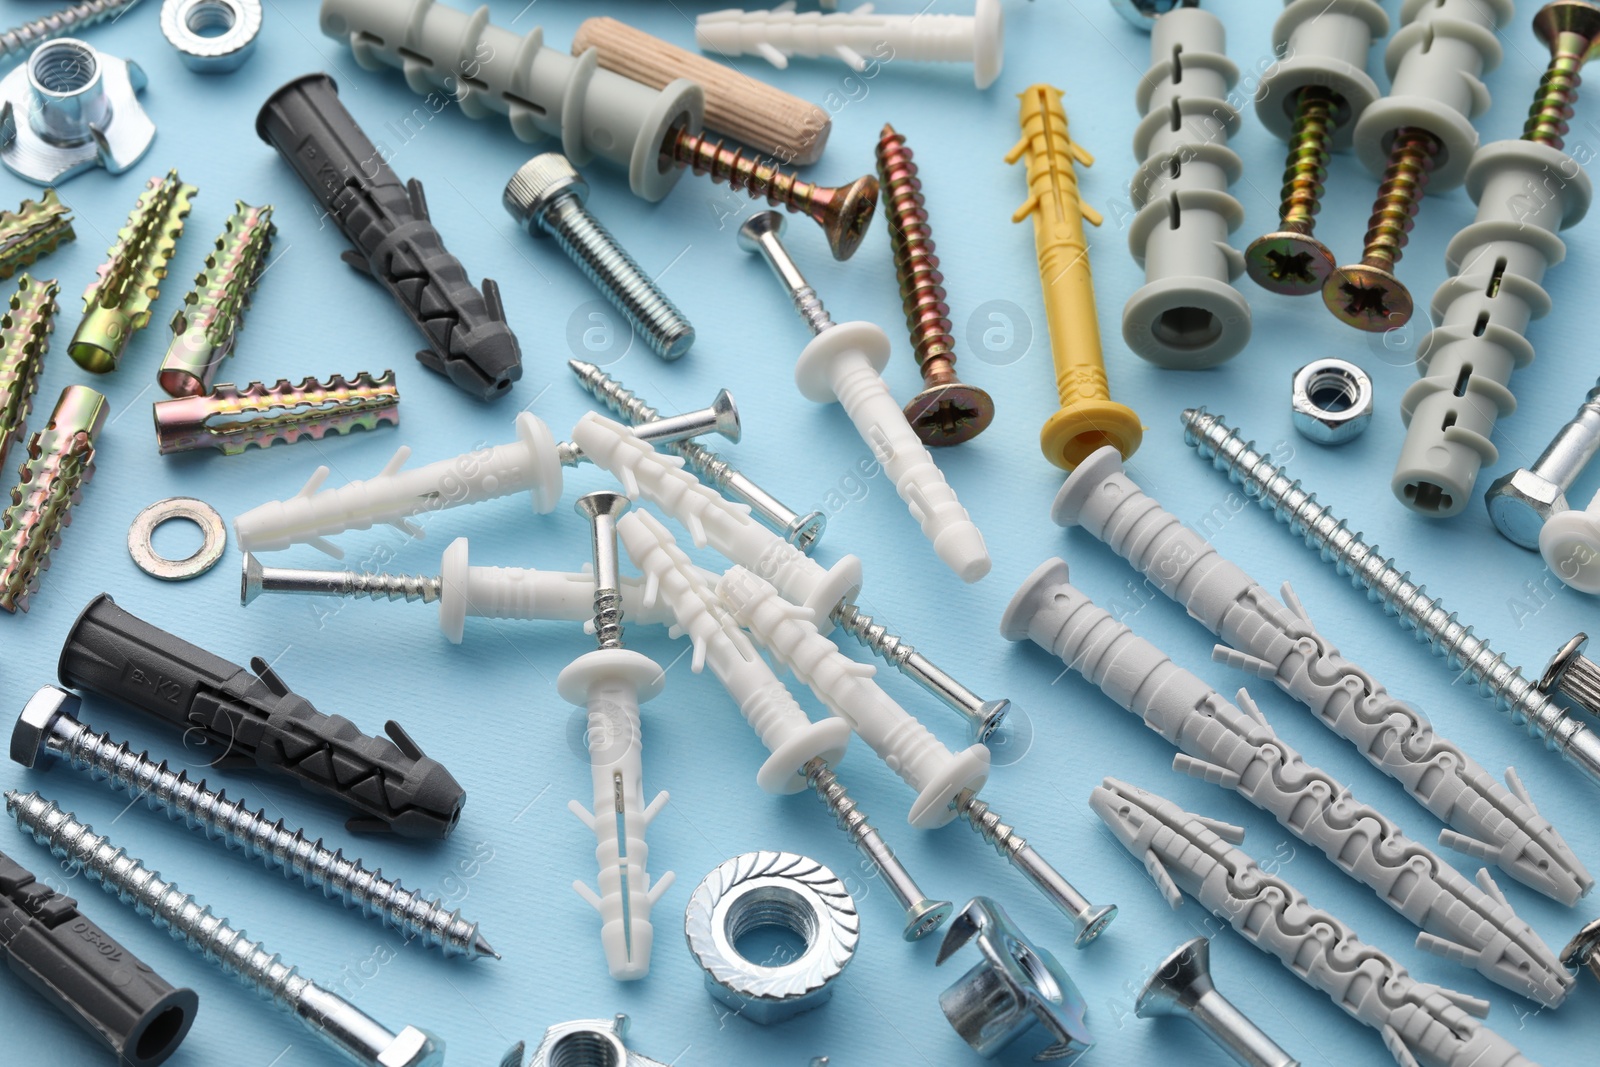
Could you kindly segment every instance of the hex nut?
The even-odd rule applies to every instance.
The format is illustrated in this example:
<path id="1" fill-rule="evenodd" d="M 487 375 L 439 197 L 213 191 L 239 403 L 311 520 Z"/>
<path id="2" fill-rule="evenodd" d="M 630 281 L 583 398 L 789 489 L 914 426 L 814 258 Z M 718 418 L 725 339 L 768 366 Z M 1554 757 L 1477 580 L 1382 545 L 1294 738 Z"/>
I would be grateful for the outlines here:
<path id="1" fill-rule="evenodd" d="M 1306 438 L 1322 445 L 1334 446 L 1346 443 L 1364 432 L 1371 420 L 1373 411 L 1373 388 L 1370 378 L 1359 367 L 1345 360 L 1326 358 L 1309 363 L 1299 369 L 1293 377 L 1292 420 L 1295 427 Z"/>
<path id="2" fill-rule="evenodd" d="M 1537 551 L 1540 529 L 1554 515 L 1570 510 L 1561 487 L 1526 468 L 1519 468 L 1495 480 L 1486 493 L 1485 500 L 1492 522 L 1498 531 L 1509 540 L 1526 549 Z"/>
<path id="3" fill-rule="evenodd" d="M 53 761 L 48 759 L 40 760 L 40 754 L 51 727 L 58 716 L 64 713 L 75 718 L 82 702 L 77 695 L 54 686 L 43 686 L 29 699 L 14 728 L 10 744 L 10 759 L 26 768 L 48 768 Z"/>
<path id="4" fill-rule="evenodd" d="M 204 74 L 230 73 L 240 67 L 254 51 L 263 21 L 261 0 L 165 0 L 160 16 L 162 33 L 189 69 Z"/>
<path id="5" fill-rule="evenodd" d="M 854 902 L 841 880 L 827 866 L 794 853 L 762 851 L 742 854 L 718 866 L 697 886 L 686 909 L 685 934 L 691 952 L 705 971 L 708 993 L 744 1018 L 760 1025 L 771 1025 L 823 1004 L 833 993 L 832 983 L 851 960 L 859 935 L 859 921 Z M 735 946 L 746 933 L 762 927 L 784 927 L 804 939 L 805 947 L 794 959 L 768 966 L 745 958 Z"/>

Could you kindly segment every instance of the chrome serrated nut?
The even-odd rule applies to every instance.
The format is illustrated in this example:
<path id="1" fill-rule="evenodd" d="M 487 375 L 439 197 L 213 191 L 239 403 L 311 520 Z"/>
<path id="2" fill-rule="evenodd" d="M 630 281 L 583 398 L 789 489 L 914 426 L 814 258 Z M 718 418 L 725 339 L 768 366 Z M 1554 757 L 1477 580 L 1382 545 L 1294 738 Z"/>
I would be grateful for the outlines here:
<path id="1" fill-rule="evenodd" d="M 228 73 L 239 68 L 253 53 L 262 22 L 262 8 L 259 0 L 166 0 L 161 11 L 161 30 L 189 70 L 207 74 Z"/>
<path id="2" fill-rule="evenodd" d="M 136 94 L 144 89 L 147 78 L 137 63 L 105 55 L 78 39 L 63 37 L 39 45 L 24 64 L 0 81 L 0 162 L 22 177 L 43 184 L 56 184 L 98 164 L 114 174 L 125 172 L 145 154 L 155 135 L 155 125 L 138 103 Z"/>
<path id="3" fill-rule="evenodd" d="M 1370 423 L 1373 411 L 1373 388 L 1370 378 L 1357 365 L 1341 359 L 1327 358 L 1308 363 L 1296 372 L 1293 379 L 1292 424 L 1306 438 L 1322 445 L 1333 446 L 1344 444 L 1360 435 Z"/>

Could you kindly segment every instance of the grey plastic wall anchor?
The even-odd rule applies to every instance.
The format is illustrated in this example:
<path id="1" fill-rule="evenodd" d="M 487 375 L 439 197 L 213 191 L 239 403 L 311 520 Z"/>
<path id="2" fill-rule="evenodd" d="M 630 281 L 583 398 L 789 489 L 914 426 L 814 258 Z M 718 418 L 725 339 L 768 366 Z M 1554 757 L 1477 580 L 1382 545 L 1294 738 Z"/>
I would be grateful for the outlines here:
<path id="1" fill-rule="evenodd" d="M 1446 259 L 1452 275 L 1433 295 L 1432 314 L 1436 327 L 1420 343 L 1418 366 L 1423 377 L 1402 396 L 1401 413 L 1408 429 L 1390 485 L 1396 497 L 1410 509 L 1435 517 L 1452 517 L 1466 508 L 1481 467 L 1494 464 L 1499 456 L 1490 439 L 1497 419 L 1515 410 L 1515 399 L 1508 386 L 1512 371 L 1532 361 L 1535 351 L 1524 335 L 1531 321 L 1550 312 L 1551 299 L 1540 283 L 1547 269 L 1563 260 L 1566 246 L 1555 234 L 1584 218 L 1592 198 L 1592 183 L 1577 161 L 1563 151 L 1530 141 L 1509 140 L 1488 145 L 1478 153 L 1467 175 L 1467 190 L 1479 207 L 1474 222 L 1459 232 L 1447 246 Z"/>
<path id="2" fill-rule="evenodd" d="M 1285 8 L 1272 29 L 1273 51 L 1280 57 L 1262 77 L 1255 101 L 1258 118 L 1277 138 L 1287 141 L 1292 137 L 1299 90 L 1312 87 L 1332 90 L 1344 104 L 1336 111 L 1331 144 L 1335 152 L 1351 147 L 1356 123 L 1381 93 L 1366 69 L 1371 44 L 1389 33 L 1389 18 L 1375 0 L 1285 0 Z"/>
<path id="3" fill-rule="evenodd" d="M 1595 880 L 1557 830 L 1538 811 L 1512 771 L 1507 770 L 1507 788 L 1451 741 L 1439 735 L 1431 722 L 1416 709 L 1396 699 L 1372 675 L 1348 660 L 1314 627 L 1285 584 L 1285 606 L 1129 479 L 1114 448 L 1100 449 L 1066 480 L 1051 515 L 1062 526 L 1080 526 L 1113 550 L 1223 641 L 1216 658 L 1267 678 L 1314 713 L 1331 730 L 1348 741 L 1378 770 L 1401 784 L 1416 801 L 1451 827 L 1440 834 L 1440 843 L 1497 866 L 1516 880 L 1570 907 L 1592 889 Z"/>
<path id="4" fill-rule="evenodd" d="M 1165 799 L 1109 777 L 1091 793 L 1090 806 L 1135 859 L 1141 861 L 1175 910 L 1187 894 L 1260 950 L 1279 959 L 1300 980 L 1323 993 L 1346 1014 L 1377 1031 L 1399 1067 L 1537 1067 L 1519 1050 L 1479 1021 L 1490 1010 L 1487 1002 L 1414 979 L 1395 958 L 1361 941 L 1353 930 L 1333 915 L 1315 907 L 1291 884 L 1261 869 L 1250 856 L 1235 846 L 1244 839 L 1242 829 L 1192 814 Z"/>
<path id="5" fill-rule="evenodd" d="M 1443 149 L 1434 157 L 1426 192 L 1441 193 L 1463 184 L 1479 139 L 1471 121 L 1487 109 L 1492 99 L 1480 76 L 1498 67 L 1503 54 L 1496 32 L 1514 16 L 1513 0 L 1405 0 L 1400 9 L 1401 28 L 1393 34 L 1384 57 L 1391 84 L 1388 95 L 1370 105 L 1355 126 L 1353 143 L 1360 162 L 1376 176 L 1385 172 L 1392 132 L 1403 127 L 1421 127 L 1440 141 Z"/>
<path id="6" fill-rule="evenodd" d="M 704 92 L 697 84 L 681 78 L 658 90 L 601 68 L 596 48 L 577 56 L 543 46 L 543 29 L 536 27 L 523 36 L 490 24 L 487 5 L 469 13 L 427 0 L 322 0 L 320 26 L 325 35 L 347 41 L 358 63 L 368 69 L 399 68 L 412 91 L 428 98 L 451 99 L 472 119 L 505 114 L 517 138 L 532 144 L 547 135 L 560 138 L 563 153 L 578 167 L 599 156 L 627 169 L 631 191 L 646 200 L 659 201 L 671 190 L 683 170 L 662 149 L 672 128 L 699 133 L 704 111 Z"/>
<path id="7" fill-rule="evenodd" d="M 1563 1001 L 1575 983 L 1556 955 L 1510 907 L 1484 870 L 1475 885 L 1324 770 L 1313 766 L 1274 731 L 1243 689 L 1238 696 L 1244 710 L 1227 702 L 1204 681 L 1172 663 L 1158 648 L 1137 636 L 1069 583 L 1066 562 L 1054 558 L 1040 566 L 1023 584 L 1004 614 L 1000 632 L 1010 641 L 1033 640 L 1181 750 L 1173 768 L 1234 791 L 1271 816 L 1420 929 L 1417 946 L 1474 969 L 1496 983 L 1553 1008 Z"/>
<path id="8" fill-rule="evenodd" d="M 1226 190 L 1242 173 L 1242 162 L 1226 143 L 1241 123 L 1239 113 L 1227 100 L 1239 69 L 1224 55 L 1226 33 L 1216 14 L 1195 7 L 1172 11 L 1155 21 L 1151 42 L 1151 66 L 1137 88 L 1137 104 L 1144 117 L 1134 132 L 1134 153 L 1141 162 L 1131 183 L 1130 198 L 1137 212 L 1128 231 L 1132 257 L 1145 269 L 1146 284 L 1133 294 L 1123 310 L 1123 337 L 1135 354 L 1160 366 L 1187 370 L 1213 366 L 1234 357 L 1248 342 L 1251 334 L 1250 306 L 1231 283 L 1244 271 L 1244 258 L 1226 239 L 1244 220 L 1243 207 Z"/>

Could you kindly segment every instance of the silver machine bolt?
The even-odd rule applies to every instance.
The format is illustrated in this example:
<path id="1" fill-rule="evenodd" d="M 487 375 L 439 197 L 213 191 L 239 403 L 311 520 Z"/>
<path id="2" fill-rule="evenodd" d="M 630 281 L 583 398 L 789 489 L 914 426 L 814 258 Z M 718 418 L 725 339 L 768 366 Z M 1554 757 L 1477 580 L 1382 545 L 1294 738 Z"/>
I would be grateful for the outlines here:
<path id="1" fill-rule="evenodd" d="M 133 6 L 139 0 L 86 0 L 0 32 L 0 60 L 32 48 L 42 42 L 54 38 L 68 35 L 115 17 Z"/>
<path id="2" fill-rule="evenodd" d="M 1299 1063 L 1215 989 L 1210 972 L 1209 939 L 1197 937 L 1181 945 L 1160 962 L 1137 998 L 1135 1012 L 1138 1017 L 1185 1016 L 1229 1054 L 1241 1067 L 1300 1067 Z"/>
<path id="3" fill-rule="evenodd" d="M 630 501 L 626 495 L 610 491 L 597 491 L 586 494 L 575 501 L 574 510 L 589 522 L 591 527 L 591 543 L 594 565 L 594 628 L 598 647 L 602 650 L 622 648 L 623 615 L 618 544 L 616 521 L 629 507 Z"/>
<path id="4" fill-rule="evenodd" d="M 5 792 L 5 806 L 21 827 L 55 855 L 76 865 L 86 877 L 148 917 L 152 923 L 264 996 L 353 1063 L 366 1067 L 444 1067 L 444 1044 L 425 1031 L 410 1025 L 395 1034 L 340 996 L 312 982 L 204 906 L 89 827 L 37 793 Z"/>
<path id="5" fill-rule="evenodd" d="M 1221 419 L 1202 408 L 1183 411 L 1186 442 L 1313 548 L 1422 641 L 1510 715 L 1512 722 L 1523 725 L 1600 786 L 1600 736 L 1579 718 L 1565 711 L 1446 607 L 1324 505 Z"/>
<path id="6" fill-rule="evenodd" d="M 514 174 L 503 193 L 503 206 L 531 236 L 550 235 L 661 358 L 677 360 L 694 344 L 695 330 L 680 311 L 586 207 L 589 186 L 563 154 L 546 152 L 531 159 Z"/>
<path id="7" fill-rule="evenodd" d="M 10 758 L 27 768 L 47 769 L 58 760 L 145 801 L 152 808 L 275 868 L 376 919 L 429 947 L 438 947 L 448 956 L 499 957 L 473 924 L 462 919 L 459 913 L 335 851 L 276 820 L 190 778 L 91 729 L 75 718 L 81 700 L 74 694 L 46 685 L 30 699 L 12 732 Z"/>
<path id="8" fill-rule="evenodd" d="M 1576 414 L 1557 433 L 1531 467 L 1519 468 L 1495 480 L 1486 492 L 1485 502 L 1494 527 L 1511 542 L 1531 551 L 1539 551 L 1539 531 L 1551 516 L 1570 510 L 1564 494 L 1600 449 L 1600 382 L 1587 393 Z"/>
<path id="9" fill-rule="evenodd" d="M 905 923 L 902 933 L 904 941 L 916 941 L 937 930 L 950 916 L 953 906 L 950 901 L 932 900 L 926 896 L 843 786 L 825 761 L 818 757 L 807 762 L 802 769 L 807 782 L 859 850 L 874 866 L 905 913 Z"/>
<path id="10" fill-rule="evenodd" d="M 821 511 L 813 511 L 803 517 L 784 505 L 715 453 L 697 442 L 687 440 L 668 443 L 667 449 L 680 457 L 705 481 L 735 500 L 749 506 L 757 519 L 808 555 L 824 531 L 826 519 Z M 631 425 L 637 427 L 660 420 L 659 412 L 596 365 L 575 359 L 568 363 L 584 389 Z"/>
<path id="11" fill-rule="evenodd" d="M 1600 717 L 1600 666 L 1582 655 L 1588 643 L 1588 635 L 1580 632 L 1562 646 L 1550 660 L 1537 685 L 1538 690 L 1548 696 L 1560 692 L 1590 715 Z"/>
<path id="12" fill-rule="evenodd" d="M 711 405 L 705 408 L 679 415 L 666 417 L 638 427 L 634 430 L 635 437 L 652 444 L 667 444 L 687 440 L 710 433 L 716 433 L 736 444 L 741 438 L 741 423 L 736 405 L 731 395 L 725 390 L 719 390 Z M 586 458 L 580 447 L 571 441 L 559 443 L 556 447 L 557 455 L 563 466 L 574 466 Z"/>

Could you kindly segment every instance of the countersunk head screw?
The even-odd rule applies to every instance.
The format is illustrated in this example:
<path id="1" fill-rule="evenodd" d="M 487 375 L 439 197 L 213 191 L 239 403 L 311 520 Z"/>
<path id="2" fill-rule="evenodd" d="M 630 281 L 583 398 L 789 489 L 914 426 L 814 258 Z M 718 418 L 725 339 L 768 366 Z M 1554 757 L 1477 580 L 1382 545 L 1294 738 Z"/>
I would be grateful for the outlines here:
<path id="1" fill-rule="evenodd" d="M 1331 251 L 1312 235 L 1323 192 L 1323 180 L 1337 126 L 1348 116 L 1349 108 L 1344 98 L 1326 87 L 1307 86 L 1296 91 L 1294 114 L 1283 181 L 1278 230 L 1253 240 L 1245 254 L 1248 275 L 1260 286 L 1275 293 L 1298 296 L 1320 291 L 1337 266 Z"/>
<path id="2" fill-rule="evenodd" d="M 1562 150 L 1581 81 L 1578 71 L 1600 51 L 1600 8 L 1581 0 L 1558 0 L 1543 6 L 1534 17 L 1533 30 L 1550 51 L 1551 59 L 1541 80 L 1525 124 L 1522 139 Z"/>
<path id="3" fill-rule="evenodd" d="M 1197 937 L 1181 945 L 1158 964 L 1136 1000 L 1135 1014 L 1141 1018 L 1169 1015 L 1180 1015 L 1188 1018 L 1244 1067 L 1299 1067 L 1299 1063 L 1274 1042 L 1215 989 L 1210 972 L 1208 938 Z"/>

